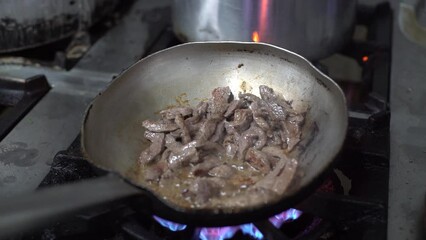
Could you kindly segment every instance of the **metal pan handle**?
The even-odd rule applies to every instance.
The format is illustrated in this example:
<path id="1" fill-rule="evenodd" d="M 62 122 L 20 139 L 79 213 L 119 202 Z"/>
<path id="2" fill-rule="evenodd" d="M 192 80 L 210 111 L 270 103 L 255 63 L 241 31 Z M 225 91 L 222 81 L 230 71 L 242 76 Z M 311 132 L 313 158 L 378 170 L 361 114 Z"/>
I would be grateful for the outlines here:
<path id="1" fill-rule="evenodd" d="M 142 193 L 141 191 L 125 182 L 117 176 L 113 175 L 107 175 L 107 176 L 75 183 L 62 185 L 43 189 L 32 193 L 0 200 L 0 239 L 12 235 L 20 233 L 43 226 L 78 210 L 98 204 L 107 202 Z"/>

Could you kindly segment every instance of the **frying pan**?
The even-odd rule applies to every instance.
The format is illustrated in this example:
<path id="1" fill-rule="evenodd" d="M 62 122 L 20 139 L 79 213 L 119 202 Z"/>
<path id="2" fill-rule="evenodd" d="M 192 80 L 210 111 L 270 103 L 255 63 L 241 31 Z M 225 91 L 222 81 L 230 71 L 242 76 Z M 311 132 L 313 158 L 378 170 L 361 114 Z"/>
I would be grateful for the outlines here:
<path id="1" fill-rule="evenodd" d="M 68 185 L 56 186 L 0 203 L 0 229 L 9 229 L 5 232 L 13 232 L 14 226 L 34 226 L 35 222 L 40 223 L 47 219 L 91 205 L 131 196 L 143 199 L 143 206 L 154 214 L 176 222 L 204 226 L 235 225 L 266 218 L 293 206 L 313 191 L 330 168 L 344 141 L 347 125 L 347 110 L 344 95 L 336 83 L 320 72 L 304 58 L 292 52 L 268 44 L 232 42 L 204 42 L 184 44 L 161 51 L 142 59 L 124 72 L 111 83 L 103 93 L 96 97 L 87 110 L 81 133 L 82 151 L 90 163 L 111 173 L 107 176 Z M 288 191 L 277 201 L 267 204 L 239 209 L 233 212 L 226 212 L 215 209 L 187 209 L 176 206 L 145 188 L 137 174 L 131 174 L 142 148 L 143 129 L 140 124 L 144 119 L 156 117 L 155 113 L 169 105 L 176 104 L 176 100 L 194 105 L 201 99 L 208 97 L 213 89 L 219 86 L 229 86 L 233 92 L 246 91 L 258 94 L 258 85 L 267 85 L 283 95 L 298 112 L 306 111 L 306 119 L 302 134 L 303 138 L 296 152 L 299 163 L 295 179 Z"/>

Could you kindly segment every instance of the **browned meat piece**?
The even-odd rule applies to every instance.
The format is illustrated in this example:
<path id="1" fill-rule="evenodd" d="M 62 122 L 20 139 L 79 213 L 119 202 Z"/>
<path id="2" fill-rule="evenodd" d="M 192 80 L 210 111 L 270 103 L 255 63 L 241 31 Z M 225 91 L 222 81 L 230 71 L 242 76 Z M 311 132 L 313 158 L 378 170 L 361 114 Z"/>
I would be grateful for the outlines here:
<path id="1" fill-rule="evenodd" d="M 271 170 L 270 161 L 269 163 L 268 157 L 266 154 L 258 150 L 251 148 L 247 151 L 247 153 L 245 159 L 245 160 L 250 166 L 259 171 L 265 174 L 265 173 L 269 173 Z"/>
<path id="2" fill-rule="evenodd" d="M 182 129 L 178 129 L 169 133 L 172 137 L 176 139 L 177 138 L 181 138 L 182 136 Z"/>
<path id="3" fill-rule="evenodd" d="M 167 109 L 160 111 L 160 114 L 163 119 L 167 119 L 172 120 L 176 118 L 177 115 L 182 116 L 184 117 L 192 115 L 193 109 L 189 107 L 176 107 L 168 109 Z"/>
<path id="4" fill-rule="evenodd" d="M 222 143 L 225 135 L 225 121 L 222 121 L 218 123 L 216 129 L 214 133 L 210 139 L 211 142 L 215 142 Z"/>
<path id="5" fill-rule="evenodd" d="M 262 100 L 257 96 L 253 94 L 249 93 L 239 93 L 238 97 L 240 98 L 238 99 L 242 99 L 247 101 L 251 103 L 256 102 L 258 102 Z"/>
<path id="6" fill-rule="evenodd" d="M 207 176 L 209 170 L 221 164 L 219 159 L 216 157 L 212 155 L 206 155 L 202 160 L 202 162 L 196 165 L 191 169 L 190 174 L 193 176 Z"/>
<path id="7" fill-rule="evenodd" d="M 283 121 L 286 120 L 288 113 L 287 109 L 286 109 L 282 106 L 280 106 L 277 102 L 277 98 L 278 98 L 274 93 L 272 89 L 265 86 L 260 86 L 259 88 L 261 97 L 269 106 L 271 110 L 272 115 L 271 117 L 275 120 Z"/>
<path id="8" fill-rule="evenodd" d="M 168 134 L 165 137 L 165 145 L 167 149 L 173 152 L 180 152 L 184 145 L 182 145 L 182 143 L 176 141 L 176 140 L 172 135 Z"/>
<path id="9" fill-rule="evenodd" d="M 144 137 L 150 141 L 153 142 L 156 137 L 158 134 L 159 133 L 155 133 L 147 130 L 144 132 Z"/>
<path id="10" fill-rule="evenodd" d="M 146 129 L 152 132 L 170 132 L 175 130 L 179 128 L 178 127 L 177 124 L 169 122 L 170 121 L 161 120 L 157 121 L 149 120 L 144 120 L 142 124 Z"/>
<path id="11" fill-rule="evenodd" d="M 166 162 L 167 164 L 167 161 L 171 153 L 171 150 L 169 149 L 165 149 L 162 154 L 160 160 L 162 162 Z"/>
<path id="12" fill-rule="evenodd" d="M 247 130 L 250 126 L 251 123 L 253 119 L 251 110 L 249 109 L 238 109 L 236 110 L 235 111 L 234 118 L 233 122 L 229 123 L 238 131 L 241 132 Z"/>
<path id="13" fill-rule="evenodd" d="M 287 117 L 289 113 L 295 113 L 290 104 L 283 99 L 282 97 L 275 94 L 273 89 L 268 87 L 264 85 L 260 85 L 259 88 L 260 93 L 261 97 L 270 107 L 275 118 L 279 120 L 285 120 Z"/>
<path id="14" fill-rule="evenodd" d="M 235 172 L 235 170 L 231 167 L 227 165 L 221 165 L 216 167 L 215 167 L 211 169 L 208 173 L 211 176 L 215 177 L 224 178 L 226 179 L 231 177 Z"/>
<path id="15" fill-rule="evenodd" d="M 237 100 L 233 100 L 229 105 L 225 113 L 224 112 L 224 117 L 227 118 L 235 113 L 234 112 L 234 111 L 242 107 L 244 107 L 245 103 L 245 101 L 239 99 Z"/>
<path id="16" fill-rule="evenodd" d="M 190 133 L 190 136 L 193 138 L 195 138 L 198 133 L 199 132 L 201 127 L 204 123 L 206 120 L 204 119 L 196 123 L 193 123 L 193 124 L 186 120 L 189 120 L 187 119 L 186 118 L 185 123 Z"/>
<path id="17" fill-rule="evenodd" d="M 194 142 L 190 142 L 182 147 L 180 150 L 175 152 L 173 150 L 168 159 L 169 166 L 173 169 L 188 165 L 190 161 L 191 162 L 196 162 L 200 159 L 199 158 L 198 152 L 195 146 Z"/>
<path id="18" fill-rule="evenodd" d="M 140 154 L 139 158 L 139 162 L 143 164 L 146 164 L 152 162 L 156 156 L 157 156 L 164 150 L 165 140 L 164 142 L 165 137 L 165 133 L 149 133 L 145 135 L 149 135 L 150 141 L 152 141 L 151 145 Z"/>
<path id="19" fill-rule="evenodd" d="M 253 118 L 257 125 L 265 131 L 270 131 L 271 128 L 269 123 L 266 120 L 266 115 L 265 115 L 263 110 L 259 107 L 258 103 L 254 103 L 250 106 L 253 113 Z"/>
<path id="20" fill-rule="evenodd" d="M 206 101 L 202 101 L 196 106 L 194 111 L 193 112 L 193 116 L 186 119 L 185 122 L 188 124 L 194 124 L 198 122 L 205 117 L 207 112 L 208 104 Z"/>
<path id="21" fill-rule="evenodd" d="M 290 152 L 293 150 L 296 145 L 300 142 L 301 138 L 301 134 L 302 130 L 301 129 L 304 122 L 304 116 L 300 114 L 299 115 L 295 115 L 291 114 L 286 121 L 282 123 L 283 129 L 285 133 L 287 140 L 286 142 L 287 146 L 287 151 Z"/>
<path id="22" fill-rule="evenodd" d="M 255 184 L 254 187 L 268 189 L 280 195 L 284 193 L 284 192 L 288 187 L 292 181 L 295 175 L 297 168 L 297 161 L 294 159 L 289 159 L 285 160 L 280 160 L 272 171 L 262 179 Z"/>
<path id="23" fill-rule="evenodd" d="M 200 141 L 201 142 L 207 141 L 215 132 L 218 121 L 217 119 L 207 119 L 202 125 L 200 129 L 195 138 L 195 139 Z"/>
<path id="24" fill-rule="evenodd" d="M 239 94 L 240 99 L 244 99 L 250 102 L 251 102 L 250 109 L 252 110 L 253 114 L 253 118 L 257 125 L 265 131 L 269 131 L 270 129 L 270 124 L 266 121 L 266 117 L 270 114 L 270 110 L 267 103 L 258 97 L 252 94 L 248 93 L 243 94 Z"/>
<path id="25" fill-rule="evenodd" d="M 203 150 L 207 153 L 211 152 L 218 156 L 223 156 L 225 152 L 225 148 L 220 144 L 215 142 L 209 141 L 207 141 L 200 144 L 196 146 L 200 148 Z"/>
<path id="26" fill-rule="evenodd" d="M 228 107 L 228 103 L 232 100 L 233 96 L 231 91 L 229 87 L 217 87 L 219 88 L 215 88 L 212 92 L 212 97 L 209 104 L 208 109 L 209 114 L 210 112 L 210 117 L 214 119 L 219 119 L 223 118 L 223 114 L 224 114 Z"/>
<path id="27" fill-rule="evenodd" d="M 228 134 L 232 135 L 236 135 L 235 136 L 237 140 L 240 136 L 240 133 L 238 132 L 232 124 L 233 123 L 225 121 L 224 124 L 225 129 L 227 134 L 230 135 Z"/>
<path id="28" fill-rule="evenodd" d="M 255 150 L 256 149 L 260 149 L 264 146 L 265 146 L 267 139 L 267 137 L 264 131 L 260 128 L 254 125 L 251 126 L 251 127 L 242 134 L 239 140 L 238 149 L 238 159 L 243 160 L 245 156 L 246 152 L 248 148 L 254 145 Z"/>
<path id="29" fill-rule="evenodd" d="M 226 156 L 230 159 L 233 159 L 236 155 L 238 150 L 238 146 L 237 142 L 239 142 L 235 140 L 235 135 L 227 135 L 224 140 L 223 143 L 223 144 L 225 148 L 225 152 Z"/>
<path id="30" fill-rule="evenodd" d="M 215 196 L 219 195 L 221 186 L 215 181 L 208 178 L 196 178 L 191 184 L 188 190 L 192 194 L 191 198 L 192 198 L 196 205 L 205 205 L 209 200 L 211 198 Z"/>
<path id="31" fill-rule="evenodd" d="M 185 144 L 189 143 L 191 140 L 190 132 L 188 128 L 185 123 L 184 119 L 181 115 L 177 115 L 175 118 L 175 122 L 182 131 L 182 136 L 181 134 L 182 140 L 182 142 Z"/>
<path id="32" fill-rule="evenodd" d="M 281 133 L 279 131 L 275 131 L 271 133 L 273 134 L 272 135 L 268 140 L 266 145 L 278 146 L 282 146 L 283 143 L 281 137 Z"/>

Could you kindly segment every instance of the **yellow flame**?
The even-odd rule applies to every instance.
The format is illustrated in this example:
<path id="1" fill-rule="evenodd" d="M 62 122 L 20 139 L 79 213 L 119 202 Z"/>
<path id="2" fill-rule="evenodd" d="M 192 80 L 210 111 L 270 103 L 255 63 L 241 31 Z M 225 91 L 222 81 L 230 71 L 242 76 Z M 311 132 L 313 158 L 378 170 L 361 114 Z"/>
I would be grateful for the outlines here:
<path id="1" fill-rule="evenodd" d="M 257 31 L 254 31 L 252 34 L 252 38 L 253 42 L 259 42 L 260 40 L 259 35 Z"/>

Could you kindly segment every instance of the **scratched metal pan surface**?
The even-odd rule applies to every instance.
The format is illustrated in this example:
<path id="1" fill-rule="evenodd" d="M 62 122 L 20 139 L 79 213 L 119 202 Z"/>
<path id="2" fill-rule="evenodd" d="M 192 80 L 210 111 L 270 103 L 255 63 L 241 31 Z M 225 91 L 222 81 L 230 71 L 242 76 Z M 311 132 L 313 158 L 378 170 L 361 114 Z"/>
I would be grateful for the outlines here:
<path id="1" fill-rule="evenodd" d="M 202 42 L 184 44 L 161 51 L 141 60 L 125 71 L 110 84 L 104 92 L 95 99 L 87 113 L 82 130 L 82 149 L 89 161 L 96 166 L 118 174 L 132 184 L 140 188 L 141 192 L 150 199 L 146 206 L 151 208 L 154 213 L 172 220 L 183 222 L 198 220 L 200 224 L 209 225 L 227 224 L 244 222 L 243 218 L 266 217 L 284 210 L 314 191 L 327 171 L 341 148 L 345 137 L 348 117 L 345 98 L 342 91 L 335 82 L 320 72 L 311 64 L 299 55 L 272 45 L 257 43 L 227 42 Z M 301 143 L 293 154 L 299 159 L 299 163 L 296 176 L 290 188 L 276 201 L 266 205 L 235 209 L 231 211 L 219 209 L 192 209 L 179 207 L 146 188 L 138 175 L 131 173 L 143 148 L 141 144 L 144 130 L 141 124 L 143 120 L 150 118 L 158 118 L 158 111 L 172 105 L 176 105 L 176 101 L 186 101 L 193 106 L 202 99 L 208 98 L 215 87 L 229 86 L 234 93 L 245 91 L 259 95 L 258 89 L 259 85 L 267 85 L 283 95 L 285 99 L 291 101 L 296 111 L 307 112 Z"/>

